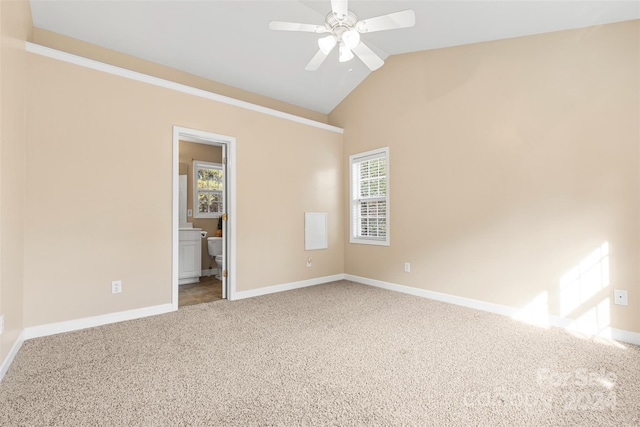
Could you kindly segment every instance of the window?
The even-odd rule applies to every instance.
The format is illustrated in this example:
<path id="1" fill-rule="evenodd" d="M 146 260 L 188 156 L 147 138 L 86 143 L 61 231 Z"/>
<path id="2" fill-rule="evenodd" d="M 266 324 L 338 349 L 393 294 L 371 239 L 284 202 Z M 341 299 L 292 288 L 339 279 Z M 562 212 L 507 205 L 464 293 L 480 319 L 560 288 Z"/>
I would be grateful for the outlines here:
<path id="1" fill-rule="evenodd" d="M 194 218 L 217 218 L 224 212 L 223 195 L 223 169 L 221 164 L 211 163 L 199 161 L 194 161 L 193 165 L 194 181 Z"/>
<path id="2" fill-rule="evenodd" d="M 371 151 L 350 156 L 350 178 L 351 198 L 350 221 L 351 227 L 350 242 L 355 243 L 379 245 L 389 245 L 389 184 L 388 167 L 389 149 L 387 147 Z"/>

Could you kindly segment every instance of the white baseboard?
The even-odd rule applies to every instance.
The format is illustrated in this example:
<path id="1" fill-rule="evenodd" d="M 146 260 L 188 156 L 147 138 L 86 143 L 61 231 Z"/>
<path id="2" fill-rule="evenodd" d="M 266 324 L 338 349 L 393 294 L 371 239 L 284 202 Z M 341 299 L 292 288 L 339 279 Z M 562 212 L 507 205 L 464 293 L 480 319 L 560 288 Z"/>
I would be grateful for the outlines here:
<path id="1" fill-rule="evenodd" d="M 521 309 L 448 294 L 442 293 L 346 274 L 333 275 L 250 290 L 235 292 L 234 300 L 248 298 L 296 289 L 342 280 L 346 280 L 421 297 L 435 300 L 516 318 Z M 0 381 L 1 381 L 25 340 L 50 335 L 84 329 L 97 326 L 151 316 L 175 311 L 171 303 L 155 306 L 130 310 L 85 318 L 25 328 L 16 341 L 0 367 Z M 609 328 L 607 332 L 610 338 L 615 340 L 633 344 L 640 345 L 640 333 L 613 328 Z M 550 326 L 569 328 L 574 324 L 572 320 L 549 315 L 545 322 Z"/>
<path id="2" fill-rule="evenodd" d="M 0 366 L 0 382 L 1 382 L 18 352 L 22 345 L 24 341 L 24 332 L 25 331 L 21 332 L 16 341 L 7 355 Z"/>
<path id="3" fill-rule="evenodd" d="M 151 316 L 175 311 L 171 303 L 161 305 L 119 312 L 79 319 L 48 324 L 30 327 L 25 328 L 23 332 L 23 340 L 89 328 L 102 325 Z M 242 299 L 279 292 L 301 288 L 344 279 L 343 273 L 338 275 L 328 276 L 301 281 L 283 284 L 251 290 L 236 292 L 233 299 Z"/>
<path id="4" fill-rule="evenodd" d="M 206 276 L 214 276 L 217 272 L 217 268 L 213 268 L 211 269 L 201 270 L 201 277 Z"/>
<path id="5" fill-rule="evenodd" d="M 292 290 L 316 285 L 336 281 L 342 280 L 345 278 L 344 274 L 336 274 L 338 275 L 327 276 L 311 279 L 300 281 L 277 285 L 250 290 L 242 291 L 236 291 L 234 294 L 234 300 L 249 298 L 280 292 Z"/>
<path id="6" fill-rule="evenodd" d="M 610 331 L 612 339 L 633 344 L 640 346 L 640 333 L 624 330 L 613 328 L 611 328 Z"/>
<path id="7" fill-rule="evenodd" d="M 452 295 L 401 285 L 353 275 L 345 274 L 345 280 L 351 281 L 372 286 L 394 291 L 430 299 L 468 307 L 499 314 L 510 316 L 514 315 L 518 310 L 510 307 Z"/>
<path id="8" fill-rule="evenodd" d="M 517 320 L 522 310 L 518 308 L 447 294 L 431 291 L 363 277 L 345 274 L 343 279 L 363 284 L 412 295 L 484 311 L 507 316 Z M 637 345 L 640 345 L 640 333 L 613 328 L 608 328 L 603 332 L 602 337 Z M 542 322 L 538 322 L 546 326 L 551 326 L 563 328 L 571 330 L 575 323 L 573 320 L 553 315 L 546 315 Z"/>
<path id="9" fill-rule="evenodd" d="M 172 304 L 159 305 L 96 316 L 73 320 L 60 322 L 25 328 L 23 332 L 24 336 L 24 340 L 61 333 L 84 329 L 92 327 L 151 316 L 170 312 L 174 311 Z"/>

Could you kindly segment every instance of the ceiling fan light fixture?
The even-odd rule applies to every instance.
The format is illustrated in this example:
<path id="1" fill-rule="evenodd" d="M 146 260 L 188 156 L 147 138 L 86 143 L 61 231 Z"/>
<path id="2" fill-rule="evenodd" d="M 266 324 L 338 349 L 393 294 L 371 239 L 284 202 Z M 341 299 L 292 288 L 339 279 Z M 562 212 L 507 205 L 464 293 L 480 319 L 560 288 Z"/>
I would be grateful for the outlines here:
<path id="1" fill-rule="evenodd" d="M 341 44 L 339 50 L 339 62 L 347 62 L 353 59 L 354 55 L 350 48 L 343 44 Z"/>
<path id="2" fill-rule="evenodd" d="M 360 36 L 359 32 L 354 29 L 350 29 L 352 30 L 347 31 L 342 35 L 342 39 L 346 47 L 350 48 L 348 49 L 353 49 L 359 45 L 360 41 Z"/>
<path id="3" fill-rule="evenodd" d="M 319 49 L 304 69 L 312 72 L 317 70 L 335 46 L 339 45 L 339 62 L 348 62 L 356 56 L 372 71 L 379 69 L 384 63 L 381 57 L 370 49 L 365 42 L 361 40 L 361 34 L 412 27 L 415 25 L 415 12 L 411 9 L 370 18 L 365 20 L 359 20 L 356 14 L 348 9 L 348 0 L 331 0 L 331 11 L 326 15 L 324 25 L 318 25 L 289 22 L 271 21 L 268 27 L 273 30 L 284 31 L 293 31 L 317 33 L 330 33 L 330 35 L 318 39 Z"/>
<path id="4" fill-rule="evenodd" d="M 334 36 L 330 35 L 325 37 L 318 39 L 318 44 L 321 51 L 326 55 L 327 55 L 332 51 L 335 46 L 337 42 Z"/>

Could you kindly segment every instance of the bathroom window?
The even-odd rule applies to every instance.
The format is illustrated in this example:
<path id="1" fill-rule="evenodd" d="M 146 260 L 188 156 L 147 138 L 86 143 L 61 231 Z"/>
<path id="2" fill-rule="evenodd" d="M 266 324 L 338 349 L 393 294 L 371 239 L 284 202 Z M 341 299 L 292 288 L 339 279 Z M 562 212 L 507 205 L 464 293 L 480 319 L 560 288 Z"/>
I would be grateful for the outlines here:
<path id="1" fill-rule="evenodd" d="M 224 183 L 223 176 L 223 168 L 221 164 L 198 161 L 194 161 L 193 165 L 194 181 L 194 217 L 199 218 L 217 218 L 224 212 L 223 195 L 223 187 Z"/>
<path id="2" fill-rule="evenodd" d="M 387 147 L 349 156 L 350 164 L 350 193 L 351 197 L 350 216 L 350 242 L 354 243 L 378 245 L 389 245 L 390 241 L 389 226 L 389 169 L 388 165 L 389 149 Z"/>

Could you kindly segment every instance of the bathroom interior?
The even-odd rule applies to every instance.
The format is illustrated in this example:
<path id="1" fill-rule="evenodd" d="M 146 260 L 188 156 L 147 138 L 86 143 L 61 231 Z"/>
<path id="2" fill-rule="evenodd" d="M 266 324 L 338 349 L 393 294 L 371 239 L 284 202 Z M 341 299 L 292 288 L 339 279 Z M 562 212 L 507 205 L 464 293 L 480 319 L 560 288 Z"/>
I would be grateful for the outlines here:
<path id="1" fill-rule="evenodd" d="M 224 186 L 222 158 L 222 147 L 213 145 L 180 140 L 179 147 L 179 270 L 178 278 L 179 288 L 179 307 L 215 301 L 223 298 L 222 279 L 222 247 L 223 243 L 221 215 L 224 211 Z"/>

